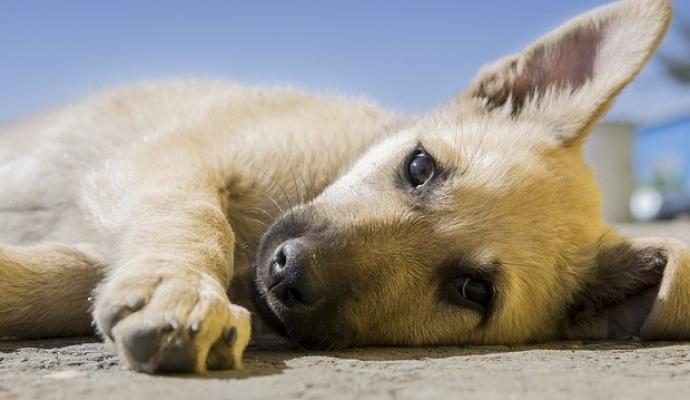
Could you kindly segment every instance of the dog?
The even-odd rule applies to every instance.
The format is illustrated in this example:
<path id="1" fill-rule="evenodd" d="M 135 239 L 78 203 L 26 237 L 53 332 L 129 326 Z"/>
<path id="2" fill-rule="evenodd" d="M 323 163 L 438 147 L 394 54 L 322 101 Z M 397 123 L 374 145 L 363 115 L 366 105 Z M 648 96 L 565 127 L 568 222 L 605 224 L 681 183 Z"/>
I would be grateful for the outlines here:
<path id="1" fill-rule="evenodd" d="M 0 133 L 0 253 L 0 337 L 32 338 L 89 334 L 96 330 L 130 368 L 149 373 L 164 371 L 197 372 L 241 367 L 243 352 L 251 337 L 250 309 L 275 330 L 307 348 L 383 345 L 405 346 L 532 343 L 566 338 L 675 340 L 690 338 L 690 253 L 685 244 L 673 239 L 629 239 L 620 236 L 602 221 L 599 192 L 592 171 L 583 161 L 582 148 L 587 136 L 618 95 L 650 58 L 667 30 L 672 14 L 669 0 L 625 0 L 593 10 L 552 31 L 521 52 L 484 68 L 467 89 L 438 109 L 418 117 L 400 115 L 364 101 L 306 94 L 292 89 L 259 89 L 205 81 L 162 82 L 122 88 L 3 127 Z"/>

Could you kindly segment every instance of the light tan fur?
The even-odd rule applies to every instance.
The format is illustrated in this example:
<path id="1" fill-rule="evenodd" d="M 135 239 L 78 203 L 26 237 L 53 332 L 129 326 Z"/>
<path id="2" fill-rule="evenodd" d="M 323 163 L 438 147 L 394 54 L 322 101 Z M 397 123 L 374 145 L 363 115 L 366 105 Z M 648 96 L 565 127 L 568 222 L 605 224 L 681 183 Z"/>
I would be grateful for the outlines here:
<path id="1" fill-rule="evenodd" d="M 251 279 L 263 311 L 281 320 L 286 332 L 294 338 L 329 346 L 397 344 L 519 343 L 569 337 L 604 337 L 690 338 L 690 251 L 676 241 L 627 241 L 609 230 L 601 217 L 599 192 L 581 154 L 584 139 L 618 94 L 651 57 L 667 28 L 672 14 L 667 0 L 626 0 L 592 11 L 555 30 L 522 52 L 484 69 L 466 91 L 443 107 L 422 117 L 402 117 L 364 101 L 309 95 L 290 89 L 254 89 L 213 82 L 194 81 L 147 84 L 116 90 L 4 128 L 0 132 L 0 241 L 9 245 L 0 247 L 0 336 L 32 337 L 87 333 L 87 293 L 94 290 L 93 316 L 99 331 L 130 367 L 145 371 L 241 367 L 241 354 L 250 339 Z M 264 268 L 275 238 L 298 226 L 313 243 L 317 278 L 341 297 L 310 323 L 295 324 L 264 286 Z M 460 308 L 438 299 L 445 269 L 494 274 L 495 299 L 489 314 Z M 402 162 L 421 145 L 447 173 L 422 195 L 400 184 Z M 66 243 L 51 245 L 35 244 L 48 241 Z"/>

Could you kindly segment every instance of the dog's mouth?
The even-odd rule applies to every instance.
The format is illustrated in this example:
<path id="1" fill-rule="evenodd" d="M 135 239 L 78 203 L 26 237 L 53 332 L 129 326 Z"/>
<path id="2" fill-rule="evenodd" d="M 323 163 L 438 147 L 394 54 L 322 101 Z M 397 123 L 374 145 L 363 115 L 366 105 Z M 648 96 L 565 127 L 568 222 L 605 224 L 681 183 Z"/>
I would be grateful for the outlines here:
<path id="1" fill-rule="evenodd" d="M 348 336 L 341 333 L 349 331 L 333 318 L 338 313 L 334 312 L 325 313 L 323 309 L 333 310 L 337 308 L 333 306 L 317 307 L 297 310 L 285 305 L 283 301 L 278 298 L 273 290 L 260 278 L 262 268 L 258 264 L 253 267 L 254 275 L 251 285 L 251 293 L 256 312 L 269 329 L 293 341 L 304 349 L 330 349 L 347 347 L 350 340 L 346 340 Z"/>
<path id="2" fill-rule="evenodd" d="M 274 331 L 284 336 L 288 336 L 286 326 L 278 315 L 273 309 L 270 304 L 270 293 L 268 287 L 262 284 L 258 276 L 259 266 L 255 264 L 252 268 L 253 273 L 250 290 L 255 309 L 262 320 L 270 328 Z"/>

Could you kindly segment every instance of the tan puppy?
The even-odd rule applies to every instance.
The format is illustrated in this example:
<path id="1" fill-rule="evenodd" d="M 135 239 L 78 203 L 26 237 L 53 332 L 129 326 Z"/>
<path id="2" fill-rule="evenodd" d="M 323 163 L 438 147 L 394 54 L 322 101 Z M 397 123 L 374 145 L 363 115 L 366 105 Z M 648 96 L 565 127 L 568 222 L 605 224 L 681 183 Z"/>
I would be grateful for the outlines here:
<path id="1" fill-rule="evenodd" d="M 208 82 L 177 82 L 135 86 L 115 91 L 3 128 L 0 135 L 0 241 L 0 303 L 0 336 L 34 337 L 90 333 L 89 299 L 93 290 L 93 317 L 100 332 L 132 369 L 184 371 L 239 367 L 251 331 L 247 308 L 254 307 L 274 327 L 306 346 L 413 345 L 477 343 L 521 343 L 565 338 L 690 338 L 690 253 L 683 244 L 670 240 L 624 240 L 611 231 L 601 219 L 599 190 L 581 155 L 584 139 L 624 86 L 638 73 L 657 47 L 672 17 L 668 0 L 626 0 L 587 13 L 542 38 L 520 54 L 506 58 L 480 72 L 469 88 L 440 109 L 418 118 L 402 117 L 364 102 L 308 95 L 290 90 L 259 90 Z"/>

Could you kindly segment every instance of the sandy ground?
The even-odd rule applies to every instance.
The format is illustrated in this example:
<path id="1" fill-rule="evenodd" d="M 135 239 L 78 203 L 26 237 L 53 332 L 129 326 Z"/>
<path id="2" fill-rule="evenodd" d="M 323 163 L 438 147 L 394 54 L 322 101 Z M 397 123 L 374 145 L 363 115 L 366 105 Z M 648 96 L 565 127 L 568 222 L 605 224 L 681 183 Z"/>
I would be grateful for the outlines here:
<path id="1" fill-rule="evenodd" d="M 148 376 L 123 369 L 105 347 L 94 338 L 82 338 L 36 341 L 0 341 L 0 399 L 153 399 L 310 399 L 493 398 L 500 399 L 519 398 L 542 399 L 574 398 L 591 399 L 641 399 L 690 398 L 690 343 L 590 342 L 561 342 L 535 346 L 456 347 L 401 349 L 397 348 L 361 349 L 324 353 L 307 353 L 271 337 L 258 339 L 246 353 L 244 370 L 209 373 L 204 376 Z M 675 236 L 690 241 L 690 221 L 643 226 L 623 226 L 621 230 L 632 235 Z"/>
<path id="2" fill-rule="evenodd" d="M 666 343 L 645 344 L 634 342 L 604 343 L 561 342 L 535 347 L 493 347 L 389 349 L 363 349 L 326 353 L 307 353 L 297 350 L 285 350 L 271 343 L 262 343 L 263 349 L 252 348 L 246 355 L 244 371 L 211 372 L 205 376 L 150 376 L 124 370 L 102 344 L 91 338 L 65 340 L 0 343 L 0 398 L 5 399 L 149 399 L 154 398 L 177 399 L 331 399 L 464 398 L 525 398 L 548 399 L 567 398 L 600 399 L 686 398 L 690 392 L 690 344 Z"/>

